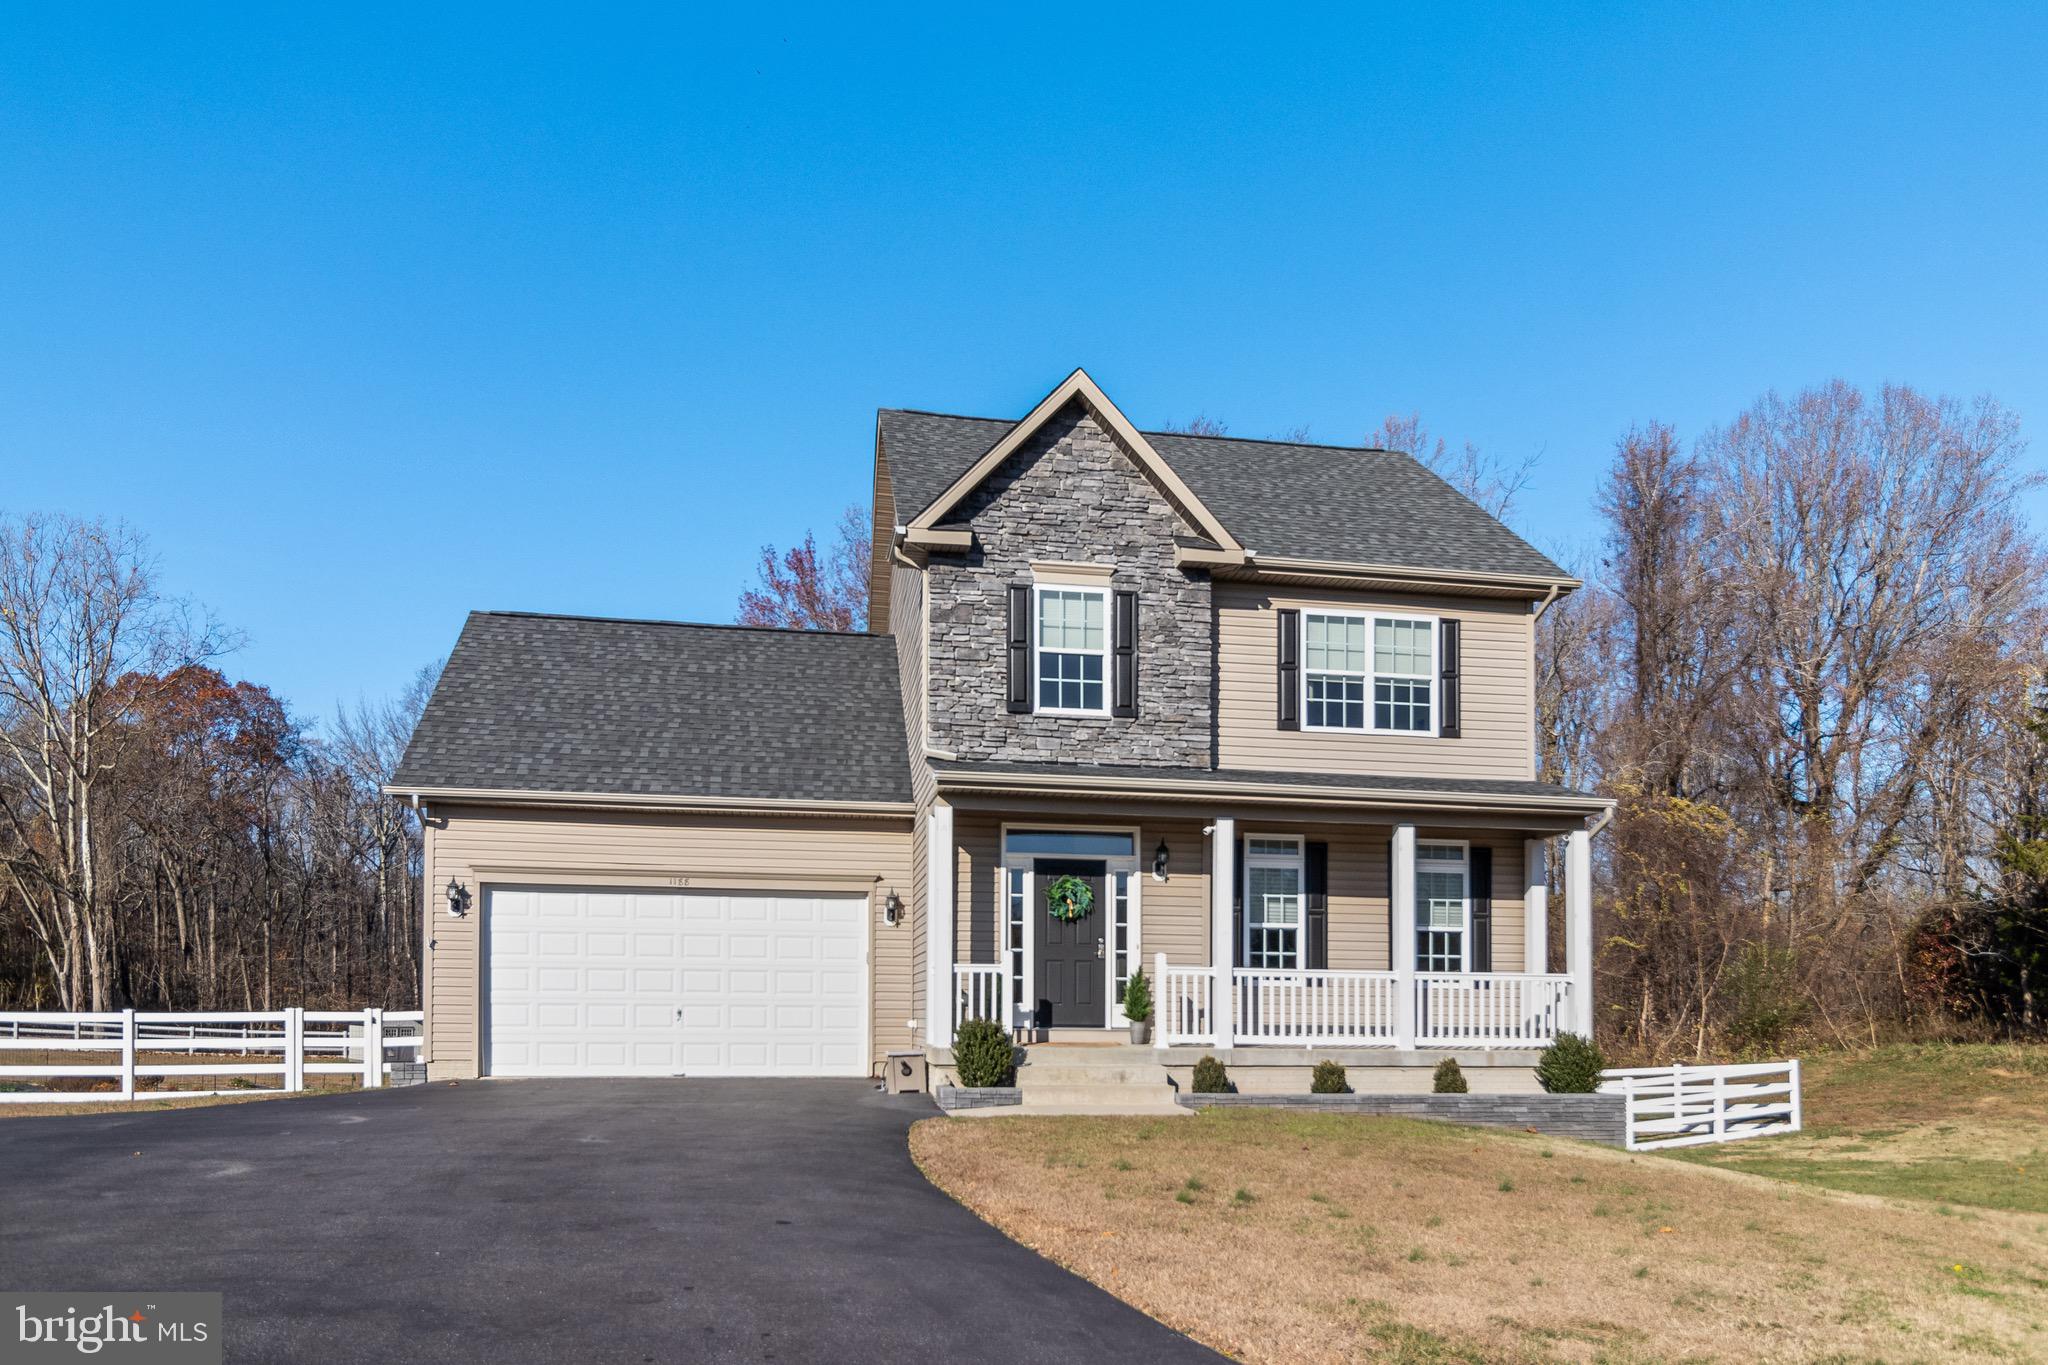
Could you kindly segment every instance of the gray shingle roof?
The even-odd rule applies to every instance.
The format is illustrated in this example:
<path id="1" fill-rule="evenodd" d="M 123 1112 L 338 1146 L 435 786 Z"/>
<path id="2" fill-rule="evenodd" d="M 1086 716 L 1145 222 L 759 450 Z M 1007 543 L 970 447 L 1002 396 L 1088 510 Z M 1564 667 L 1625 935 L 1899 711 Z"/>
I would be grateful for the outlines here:
<path id="1" fill-rule="evenodd" d="M 1371 449 L 1146 432 L 1146 439 L 1238 541 L 1258 555 L 1476 572 L 1568 577 L 1564 570 L 1407 454 Z M 906 523 L 925 509 L 1013 426 L 1015 422 L 886 409 L 878 415 L 897 505 L 897 521 Z"/>
<path id="2" fill-rule="evenodd" d="M 930 764 L 942 781 L 947 774 L 999 777 L 1006 775 L 1065 776 L 1094 780 L 1143 781 L 1166 787 L 1179 783 L 1238 783 L 1255 786 L 1298 786 L 1480 797 L 1552 798 L 1580 803 L 1597 799 L 1593 794 L 1551 783 L 1523 780 L 1454 778 L 1430 775 L 1388 775 L 1201 768 L 1150 768 L 1131 765 L 1083 765 L 1042 762 L 997 763 L 934 759 Z"/>
<path id="3" fill-rule="evenodd" d="M 907 803 L 911 794 L 895 644 L 891 637 L 480 611 L 470 615 L 391 785 L 399 789 L 461 788 L 535 792 Z"/>

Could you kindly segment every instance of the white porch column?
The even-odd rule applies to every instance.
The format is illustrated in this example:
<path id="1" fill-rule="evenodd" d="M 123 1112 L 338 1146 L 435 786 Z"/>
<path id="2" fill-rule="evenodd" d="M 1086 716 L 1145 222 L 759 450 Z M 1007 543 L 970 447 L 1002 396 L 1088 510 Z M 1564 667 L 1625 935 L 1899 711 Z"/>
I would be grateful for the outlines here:
<path id="1" fill-rule="evenodd" d="M 1593 948 L 1590 843 L 1590 831 L 1580 827 L 1568 833 L 1565 872 L 1566 970 L 1571 979 L 1575 1030 L 1590 1037 L 1593 1030 Z"/>
<path id="2" fill-rule="evenodd" d="M 1539 976 L 1548 972 L 1548 896 L 1547 839 L 1532 838 L 1524 841 L 1525 890 L 1524 897 L 1525 972 Z"/>
<path id="3" fill-rule="evenodd" d="M 1401 1050 L 1411 1050 L 1415 1047 L 1416 883 L 1416 827 L 1412 824 L 1397 824 L 1393 830 L 1391 849 L 1391 923 L 1390 964 L 1395 974 L 1394 1009 L 1395 1046 Z"/>
<path id="4" fill-rule="evenodd" d="M 929 811 L 926 850 L 926 917 L 927 995 L 925 1037 L 931 1046 L 950 1047 L 953 1038 L 954 986 L 954 887 L 956 871 L 952 807 L 940 800 Z"/>
<path id="5" fill-rule="evenodd" d="M 1234 1039 L 1234 1008 L 1232 977 L 1235 956 L 1234 911 L 1238 871 L 1236 863 L 1237 839 L 1233 817 L 1217 817 L 1213 822 L 1211 850 L 1210 910 L 1211 914 L 1210 953 L 1212 975 L 1210 1016 L 1215 1046 L 1228 1047 Z"/>

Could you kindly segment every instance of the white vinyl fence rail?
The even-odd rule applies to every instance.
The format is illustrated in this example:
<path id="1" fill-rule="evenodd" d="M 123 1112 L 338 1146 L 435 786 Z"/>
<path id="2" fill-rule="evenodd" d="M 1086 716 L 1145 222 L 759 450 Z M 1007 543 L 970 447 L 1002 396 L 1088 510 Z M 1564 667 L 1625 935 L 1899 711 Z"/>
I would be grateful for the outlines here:
<path id="1" fill-rule="evenodd" d="M 357 1011 L 311 1011 L 295 1008 L 275 1011 L 197 1012 L 0 1013 L 0 1081 L 118 1080 L 118 1090 L 0 1090 L 0 1103 L 77 1103 L 305 1090 L 307 1075 L 355 1076 L 365 1089 L 381 1087 L 391 1070 L 391 1052 L 417 1061 L 423 1043 L 422 1014 L 369 1008 Z M 172 1077 L 275 1077 L 271 1085 L 222 1089 L 140 1089 L 137 1079 Z M 25 1053 L 70 1053 L 115 1057 L 113 1061 L 12 1063 L 13 1056 Z M 139 1054 L 184 1054 L 186 1062 L 138 1061 Z"/>
<path id="2" fill-rule="evenodd" d="M 1796 1060 L 1754 1064 L 1603 1070 L 1600 1092 L 1623 1095 L 1626 1100 L 1626 1145 L 1629 1150 L 1651 1150 L 1721 1143 L 1745 1138 L 1800 1131 L 1801 1126 L 1800 1063 Z"/>

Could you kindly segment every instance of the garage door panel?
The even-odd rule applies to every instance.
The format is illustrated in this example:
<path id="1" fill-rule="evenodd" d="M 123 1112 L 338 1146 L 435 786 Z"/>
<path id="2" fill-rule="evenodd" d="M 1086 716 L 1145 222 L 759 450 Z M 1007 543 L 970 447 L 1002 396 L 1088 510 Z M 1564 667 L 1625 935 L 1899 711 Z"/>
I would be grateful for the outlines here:
<path id="1" fill-rule="evenodd" d="M 487 897 L 488 1063 L 495 1074 L 866 1075 L 866 898 L 493 889 Z"/>

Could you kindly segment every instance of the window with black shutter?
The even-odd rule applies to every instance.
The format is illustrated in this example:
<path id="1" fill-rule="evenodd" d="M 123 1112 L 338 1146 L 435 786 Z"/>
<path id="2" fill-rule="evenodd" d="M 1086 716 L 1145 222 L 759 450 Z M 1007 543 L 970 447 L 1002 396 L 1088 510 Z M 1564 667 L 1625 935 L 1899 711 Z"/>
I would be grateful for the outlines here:
<path id="1" fill-rule="evenodd" d="M 1470 970 L 1476 972 L 1492 972 L 1493 890 L 1493 849 L 1474 845 L 1469 852 L 1470 871 L 1471 923 Z"/>
<path id="2" fill-rule="evenodd" d="M 1461 712 L 1461 638 L 1460 621 L 1446 617 L 1440 621 L 1440 736 L 1447 738 L 1461 738 L 1460 722 Z"/>
<path id="3" fill-rule="evenodd" d="M 1299 679 L 1300 613 L 1292 608 L 1277 611 L 1277 706 L 1278 728 L 1282 730 L 1300 730 L 1300 684 Z"/>
<path id="4" fill-rule="evenodd" d="M 1006 710 L 1011 713 L 1028 713 L 1032 708 L 1032 588 L 1028 585 L 1012 584 L 1008 591 L 1006 694 Z"/>
<path id="5" fill-rule="evenodd" d="M 1136 717 L 1138 713 L 1136 663 L 1138 624 L 1138 594 L 1134 591 L 1117 591 L 1114 600 L 1114 640 L 1112 714 L 1119 717 Z"/>

